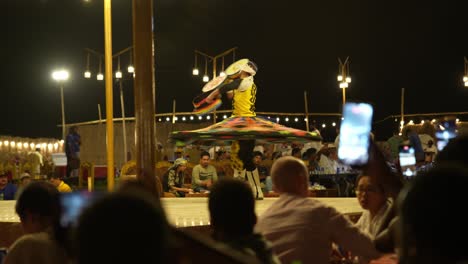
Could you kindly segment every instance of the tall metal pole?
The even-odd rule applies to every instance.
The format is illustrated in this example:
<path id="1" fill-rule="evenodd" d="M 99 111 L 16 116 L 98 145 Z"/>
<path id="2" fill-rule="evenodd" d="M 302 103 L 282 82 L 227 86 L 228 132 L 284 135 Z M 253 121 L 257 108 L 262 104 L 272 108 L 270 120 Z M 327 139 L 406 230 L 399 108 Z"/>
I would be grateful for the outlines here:
<path id="1" fill-rule="evenodd" d="M 104 27 L 105 49 L 105 77 L 106 99 L 106 116 L 107 144 L 107 187 L 108 191 L 113 191 L 114 187 L 114 141 L 113 118 L 113 87 L 112 80 L 113 82 L 112 73 L 112 33 L 111 26 L 112 28 L 111 19 L 111 0 L 104 0 Z"/>
<path id="2" fill-rule="evenodd" d="M 62 121 L 62 139 L 65 140 L 66 136 L 65 119 L 64 102 L 64 96 L 63 87 L 63 83 L 60 83 L 61 99 L 61 103 Z"/>
<path id="3" fill-rule="evenodd" d="M 120 96 L 121 105 L 122 117 L 122 125 L 123 139 L 124 157 L 124 163 L 128 161 L 127 158 L 127 150 L 126 131 L 125 110 L 124 103 L 123 87 L 122 83 L 122 79 L 119 80 Z"/>
<path id="4" fill-rule="evenodd" d="M 135 77 L 134 81 L 135 101 L 135 127 L 136 157 L 137 179 L 144 184 L 145 187 L 156 196 L 159 197 L 161 186 L 160 180 L 155 176 L 155 127 L 154 123 L 155 93 L 153 41 L 153 0 L 133 0 L 132 4 L 134 55 Z"/>
<path id="5" fill-rule="evenodd" d="M 400 131 L 401 133 L 404 123 L 404 96 L 405 88 L 402 88 L 401 91 L 401 104 L 400 109 L 401 107 L 401 114 L 400 127 Z"/>
<path id="6" fill-rule="evenodd" d="M 213 57 L 213 79 L 216 78 L 216 70 L 217 64 L 216 66 L 217 57 L 215 57 L 217 56 Z M 216 108 L 215 110 L 214 108 L 213 115 L 213 124 L 215 124 L 217 120 Z"/>
<path id="7" fill-rule="evenodd" d="M 307 93 L 308 92 L 304 91 L 304 96 L 305 108 L 306 124 L 306 131 L 309 132 L 309 119 L 308 106 Z"/>

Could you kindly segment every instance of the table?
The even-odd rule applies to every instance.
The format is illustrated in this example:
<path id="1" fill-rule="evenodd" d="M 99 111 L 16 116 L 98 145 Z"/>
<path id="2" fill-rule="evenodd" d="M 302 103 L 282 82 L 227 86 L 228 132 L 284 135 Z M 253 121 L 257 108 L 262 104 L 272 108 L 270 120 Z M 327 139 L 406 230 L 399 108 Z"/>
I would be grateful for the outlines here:
<path id="1" fill-rule="evenodd" d="M 208 197 L 192 197 L 190 198 L 161 198 L 161 203 L 165 211 L 168 222 L 176 227 L 181 228 L 203 229 L 205 230 L 209 229 L 210 221 L 208 206 Z M 0 201 L 0 247 L 7 247 L 22 234 L 21 226 L 19 218 L 14 211 L 16 201 Z M 339 198 L 317 197 L 312 199 L 316 199 L 326 204 L 335 208 L 340 212 L 346 215 L 351 219 L 361 214 L 362 210 L 356 198 Z M 262 200 L 256 200 L 256 213 L 258 217 L 279 198 L 265 198 Z"/>

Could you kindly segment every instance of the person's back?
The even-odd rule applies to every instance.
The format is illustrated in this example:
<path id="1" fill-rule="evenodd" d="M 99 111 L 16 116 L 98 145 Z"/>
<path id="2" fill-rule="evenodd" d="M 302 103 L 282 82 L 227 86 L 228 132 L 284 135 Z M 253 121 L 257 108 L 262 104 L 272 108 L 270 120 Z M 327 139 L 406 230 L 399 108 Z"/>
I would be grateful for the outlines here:
<path id="1" fill-rule="evenodd" d="M 255 201 L 249 185 L 245 182 L 232 179 L 223 179 L 214 184 L 209 196 L 209 205 L 211 225 L 213 229 L 213 239 L 227 244 L 234 249 L 247 254 L 255 256 L 263 263 L 278 263 L 279 261 L 275 255 L 273 255 L 270 243 L 266 241 L 262 235 L 253 232 L 254 226 L 256 222 L 255 208 Z"/>
<path id="2" fill-rule="evenodd" d="M 60 208 L 60 195 L 53 185 L 46 182 L 32 182 L 25 187 L 17 201 L 16 206 L 16 211 L 20 218 L 25 235 L 19 238 L 9 249 L 4 264 L 28 263 L 47 264 L 59 264 L 68 263 L 69 261 L 65 247 L 63 246 L 64 242 L 59 240 L 59 232 L 60 228 L 59 223 L 61 209 Z"/>
<path id="3" fill-rule="evenodd" d="M 275 162 L 271 171 L 274 189 L 280 193 L 280 198 L 261 215 L 255 229 L 273 243 L 274 251 L 283 263 L 290 263 L 297 260 L 303 263 L 330 263 L 331 247 L 333 242 L 349 250 L 354 254 L 368 259 L 372 259 L 378 256 L 370 238 L 359 230 L 337 210 L 313 199 L 308 198 L 308 176 L 306 167 L 301 160 L 291 157 L 282 157 Z"/>

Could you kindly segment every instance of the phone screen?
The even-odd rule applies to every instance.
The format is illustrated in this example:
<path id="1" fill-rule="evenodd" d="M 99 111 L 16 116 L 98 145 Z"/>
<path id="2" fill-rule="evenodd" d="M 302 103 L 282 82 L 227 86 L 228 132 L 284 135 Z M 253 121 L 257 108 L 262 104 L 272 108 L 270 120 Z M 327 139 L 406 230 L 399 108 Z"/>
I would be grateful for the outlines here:
<path id="1" fill-rule="evenodd" d="M 350 165 L 363 165 L 367 163 L 369 155 L 368 153 L 372 119 L 373 109 L 371 105 L 366 103 L 345 103 L 343 111 L 343 120 L 340 127 L 338 154 L 339 159 L 344 163 Z"/>
<path id="2" fill-rule="evenodd" d="M 68 227 L 72 226 L 72 227 L 76 226 L 79 217 L 82 211 L 88 206 L 97 198 L 98 194 L 85 191 L 78 191 L 74 192 L 66 193 L 61 193 L 60 200 L 61 200 L 62 212 L 60 223 L 62 227 Z"/>
<path id="3" fill-rule="evenodd" d="M 435 134 L 437 141 L 437 147 L 438 151 L 442 151 L 451 139 L 456 137 L 457 135 L 456 119 L 454 118 L 445 118 L 438 126 Z"/>
<path id="4" fill-rule="evenodd" d="M 407 177 L 411 177 L 416 175 L 416 161 L 415 152 L 414 148 L 409 145 L 403 145 L 399 147 L 399 161 L 403 176 Z"/>

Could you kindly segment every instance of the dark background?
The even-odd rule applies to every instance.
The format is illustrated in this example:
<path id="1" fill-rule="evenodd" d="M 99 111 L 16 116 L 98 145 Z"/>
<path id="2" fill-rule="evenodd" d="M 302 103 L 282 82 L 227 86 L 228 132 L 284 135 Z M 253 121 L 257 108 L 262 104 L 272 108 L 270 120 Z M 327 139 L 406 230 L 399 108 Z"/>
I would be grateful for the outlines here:
<path id="1" fill-rule="evenodd" d="M 340 112 L 342 99 L 336 78 L 338 71 L 337 58 L 350 56 L 352 82 L 347 92 L 347 99 L 371 102 L 375 108 L 374 121 L 400 112 L 400 90 L 405 87 L 405 113 L 467 111 L 468 88 L 463 87 L 463 57 L 468 55 L 468 21 L 466 17 L 467 1 L 370 1 L 331 0 L 327 1 L 229 0 L 154 0 L 156 62 L 156 113 L 172 112 L 172 100 L 177 99 L 177 111 L 192 111 L 191 99 L 199 93 L 204 83 L 197 77 L 191 75 L 195 48 L 213 56 L 237 45 L 236 58 L 248 57 L 257 63 L 259 70 L 255 80 L 258 87 L 257 111 L 284 112 L 304 112 L 304 90 L 309 93 L 309 112 Z M 65 85 L 65 110 L 67 123 L 98 120 L 97 104 L 101 104 L 102 113 L 105 118 L 105 103 L 104 82 L 96 81 L 95 76 L 99 63 L 96 57 L 91 57 L 92 79 L 84 79 L 83 75 L 86 65 L 86 47 L 103 52 L 103 1 L 55 0 L 2 0 L 0 21 L 3 26 L 1 41 L 1 116 L 0 135 L 36 137 L 60 137 L 61 131 L 57 125 L 61 123 L 60 94 L 57 84 L 51 78 L 52 69 L 66 67 L 71 73 L 70 79 Z M 113 53 L 132 45 L 132 13 L 130 0 L 113 0 L 112 5 L 112 17 Z M 127 116 L 133 116 L 133 85 L 131 80 L 124 83 Z M 393 119 L 375 124 L 378 137 L 387 137 L 397 124 Z M 114 94 L 114 117 L 121 117 L 117 85 Z M 339 122 L 337 118 L 315 118 L 317 124 Z M 122 68 L 127 69 L 128 55 L 121 58 Z M 203 75 L 204 60 L 199 56 L 198 65 Z M 226 56 L 226 66 L 232 62 L 232 56 Z M 226 100 L 222 107 L 226 110 L 230 105 Z M 298 127 L 305 128 L 303 122 Z"/>

